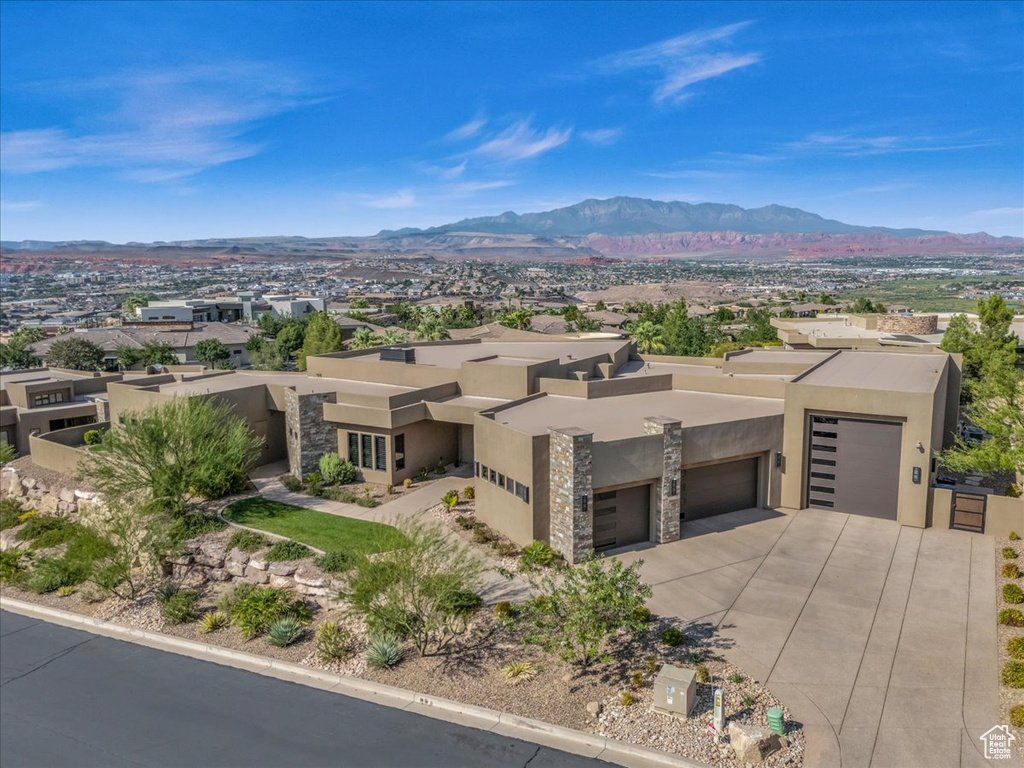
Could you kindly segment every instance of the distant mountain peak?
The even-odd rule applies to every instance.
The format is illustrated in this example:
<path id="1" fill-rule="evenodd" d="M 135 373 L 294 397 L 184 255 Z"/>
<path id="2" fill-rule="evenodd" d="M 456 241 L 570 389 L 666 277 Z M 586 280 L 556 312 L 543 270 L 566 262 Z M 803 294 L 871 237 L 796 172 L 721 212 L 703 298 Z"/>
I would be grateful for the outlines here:
<path id="1" fill-rule="evenodd" d="M 462 232 L 502 235 L 584 236 L 589 235 L 643 235 L 673 232 L 716 232 L 727 231 L 751 234 L 882 234 L 899 238 L 950 234 L 943 231 L 860 226 L 847 224 L 796 208 L 773 204 L 748 210 L 733 204 L 709 203 L 692 204 L 680 201 L 660 201 L 634 197 L 619 196 L 606 199 L 587 199 L 573 205 L 544 212 L 519 214 L 510 210 L 497 216 L 477 217 L 426 229 L 383 230 L 377 237 L 407 236 L 414 234 L 443 234 Z"/>

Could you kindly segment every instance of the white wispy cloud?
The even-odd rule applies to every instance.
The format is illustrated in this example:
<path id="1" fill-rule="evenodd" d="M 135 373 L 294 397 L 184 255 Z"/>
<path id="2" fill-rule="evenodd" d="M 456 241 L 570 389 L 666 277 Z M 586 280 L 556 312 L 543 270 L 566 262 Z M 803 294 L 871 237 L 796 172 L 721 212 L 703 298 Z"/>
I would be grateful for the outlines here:
<path id="1" fill-rule="evenodd" d="M 414 207 L 418 205 L 417 197 L 413 191 L 409 189 L 404 189 L 387 195 L 376 197 L 370 197 L 364 200 L 364 204 L 368 207 L 380 209 L 398 209 Z"/>
<path id="2" fill-rule="evenodd" d="M 517 184 L 514 180 L 502 180 L 467 182 L 450 185 L 445 190 L 457 195 L 475 193 L 495 189 L 505 188 Z"/>
<path id="3" fill-rule="evenodd" d="M 585 141 L 596 146 L 609 146 L 616 143 L 622 137 L 623 131 L 621 128 L 607 128 L 584 131 L 579 132 L 580 137 Z"/>
<path id="4" fill-rule="evenodd" d="M 904 135 L 859 135 L 847 133 L 812 133 L 797 141 L 781 145 L 782 150 L 797 152 L 813 152 L 851 157 L 904 153 L 921 153 L 955 151 L 993 146 L 998 144 L 998 140 L 961 135 L 953 136 Z"/>
<path id="5" fill-rule="evenodd" d="M 598 72 L 615 75 L 639 70 L 656 71 L 659 80 L 653 92 L 655 102 L 680 103 L 691 96 L 690 86 L 760 62 L 763 58 L 758 52 L 736 52 L 728 50 L 736 33 L 748 27 L 752 22 L 746 21 L 738 23 L 689 33 L 641 47 L 612 54 L 594 62 L 593 67 Z"/>
<path id="6" fill-rule="evenodd" d="M 496 135 L 488 139 L 471 151 L 471 154 L 494 160 L 507 162 L 523 160 L 538 156 L 554 149 L 568 142 L 573 132 L 572 128 L 561 129 L 553 126 L 543 131 L 532 128 L 530 119 L 518 120 Z"/>
<path id="7" fill-rule="evenodd" d="M 1001 207 L 975 211 L 971 214 L 973 216 L 999 218 L 1012 217 L 1024 218 L 1024 207 Z"/>
<path id="8" fill-rule="evenodd" d="M 264 63 L 236 63 L 142 71 L 123 76 L 34 84 L 40 88 L 92 94 L 103 104 L 96 119 L 99 125 L 118 124 L 118 130 L 80 130 L 52 127 L 4 132 L 0 137 L 0 166 L 8 173 L 28 174 L 77 167 L 104 167 L 118 170 L 128 179 L 148 183 L 181 179 L 222 164 L 257 155 L 264 146 L 244 137 L 259 121 L 317 101 L 305 84 Z"/>
<path id="9" fill-rule="evenodd" d="M 0 211 L 17 212 L 24 212 L 39 209 L 42 205 L 42 201 L 37 200 L 27 201 L 14 201 L 0 200 Z"/>
<path id="10" fill-rule="evenodd" d="M 468 139 L 478 135 L 487 123 L 487 119 L 481 115 L 478 116 L 446 134 L 445 139 L 449 141 L 460 141 Z"/>

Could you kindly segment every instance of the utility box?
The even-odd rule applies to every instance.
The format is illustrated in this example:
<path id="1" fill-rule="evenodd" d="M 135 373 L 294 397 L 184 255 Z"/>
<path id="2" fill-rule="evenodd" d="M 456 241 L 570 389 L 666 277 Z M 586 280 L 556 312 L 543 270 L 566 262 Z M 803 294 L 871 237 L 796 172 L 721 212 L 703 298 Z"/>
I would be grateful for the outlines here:
<path id="1" fill-rule="evenodd" d="M 677 667 L 670 664 L 664 664 L 658 674 L 654 682 L 654 701 L 653 706 L 655 710 L 670 714 L 688 716 L 696 703 L 697 696 L 695 672 L 693 669 Z"/>

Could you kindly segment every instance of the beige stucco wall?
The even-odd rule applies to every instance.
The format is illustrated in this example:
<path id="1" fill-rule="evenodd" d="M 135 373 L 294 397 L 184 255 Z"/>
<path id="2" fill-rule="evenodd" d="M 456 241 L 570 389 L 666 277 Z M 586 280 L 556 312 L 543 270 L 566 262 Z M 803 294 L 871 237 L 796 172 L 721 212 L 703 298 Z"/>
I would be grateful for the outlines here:
<path id="1" fill-rule="evenodd" d="M 30 437 L 32 459 L 33 463 L 41 467 L 72 476 L 77 475 L 80 469 L 84 469 L 83 461 L 89 457 L 84 447 L 84 435 L 87 431 L 109 429 L 109 422 L 78 426 Z"/>
<path id="2" fill-rule="evenodd" d="M 338 452 L 344 458 L 348 458 L 348 432 L 386 437 L 387 470 L 360 467 L 361 476 L 368 482 L 399 485 L 407 478 L 415 480 L 420 468 L 424 467 L 432 471 L 440 457 L 446 465 L 459 459 L 459 425 L 423 419 L 394 428 L 372 426 L 359 422 L 337 423 Z M 399 434 L 405 434 L 405 469 L 396 470 L 394 437 Z"/>
<path id="3" fill-rule="evenodd" d="M 51 420 L 82 417 L 87 416 L 96 416 L 97 410 L 94 402 L 83 402 L 20 410 L 15 413 L 17 421 L 15 447 L 20 455 L 25 455 L 32 452 L 32 444 L 30 438 L 32 431 L 37 430 L 42 434 L 49 432 Z M 84 428 L 93 428 L 95 425 L 89 425 Z"/>
<path id="4" fill-rule="evenodd" d="M 1015 498 L 993 494 L 986 497 L 985 525 L 985 535 L 995 537 L 1005 537 L 1012 531 L 1024 536 L 1024 498 Z M 953 491 L 947 488 L 932 487 L 929 491 L 929 525 L 937 528 L 948 529 L 950 525 Z M 973 535 L 968 532 L 963 535 Z"/>

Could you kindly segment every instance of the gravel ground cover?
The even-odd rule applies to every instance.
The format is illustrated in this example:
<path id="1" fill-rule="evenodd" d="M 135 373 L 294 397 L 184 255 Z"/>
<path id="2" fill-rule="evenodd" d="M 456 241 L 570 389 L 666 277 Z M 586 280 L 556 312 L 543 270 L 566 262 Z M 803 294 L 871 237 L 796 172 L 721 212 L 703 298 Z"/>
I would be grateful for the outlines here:
<path id="1" fill-rule="evenodd" d="M 996 577 L 998 610 L 1015 608 L 1024 612 L 1024 603 L 1014 604 L 1006 601 L 1003 594 L 1004 586 L 1012 584 L 1024 589 L 1024 577 L 1008 575 L 1004 575 L 1004 566 L 1011 565 L 1024 572 L 1024 540 L 1011 540 L 1007 538 L 996 539 Z M 1014 688 L 1001 683 L 999 696 L 1000 700 L 1001 723 L 1009 724 L 1017 737 L 1015 745 L 1018 756 L 1024 759 L 1024 728 L 1013 726 L 1009 711 L 1014 707 L 1024 705 L 1024 688 Z M 1015 659 L 1008 650 L 1008 645 L 1013 638 L 1024 638 L 1024 627 L 1015 627 L 999 623 L 997 631 L 998 645 L 998 662 L 1000 671 L 1011 661 L 1024 661 L 1019 658 Z M 1002 557 L 1003 548 L 1010 548 L 1017 556 L 1012 558 Z"/>

